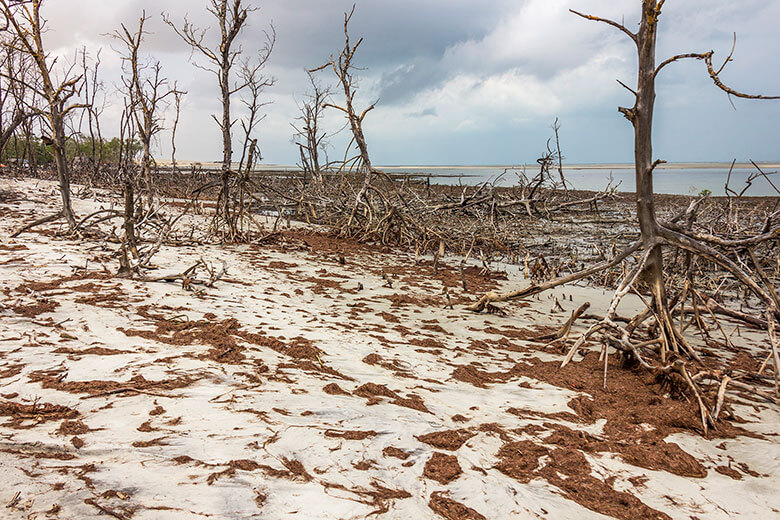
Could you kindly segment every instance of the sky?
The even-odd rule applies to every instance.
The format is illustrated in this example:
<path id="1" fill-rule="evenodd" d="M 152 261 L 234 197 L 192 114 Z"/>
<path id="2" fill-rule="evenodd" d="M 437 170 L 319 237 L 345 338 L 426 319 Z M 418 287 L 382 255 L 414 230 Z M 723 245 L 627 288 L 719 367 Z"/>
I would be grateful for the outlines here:
<path id="1" fill-rule="evenodd" d="M 545 149 L 554 119 L 559 118 L 562 150 L 568 163 L 632 162 L 633 130 L 616 107 L 633 105 L 632 95 L 617 83 L 618 79 L 630 86 L 636 83 L 635 45 L 624 35 L 610 26 L 581 19 L 567 11 L 573 9 L 624 22 L 631 29 L 637 28 L 640 0 L 359 0 L 350 27 L 351 39 L 365 38 L 356 55 L 359 108 L 377 101 L 377 107 L 365 118 L 364 129 L 374 165 L 532 164 Z M 176 143 L 178 160 L 217 161 L 221 159 L 221 133 L 211 116 L 221 111 L 216 77 L 192 64 L 203 64 L 161 19 L 164 11 L 178 25 L 186 18 L 196 26 L 206 29 L 205 40 L 212 43 L 218 36 L 204 0 L 47 0 L 41 10 L 49 25 L 43 42 L 65 67 L 77 48 L 86 48 L 91 57 L 100 56 L 106 103 L 101 123 L 105 135 L 117 134 L 121 100 L 117 92 L 122 64 L 110 35 L 122 23 L 134 28 L 143 9 L 150 18 L 141 55 L 160 61 L 164 75 L 186 91 Z M 746 160 L 775 161 L 780 159 L 780 102 L 731 99 L 712 84 L 703 62 L 688 59 L 665 68 L 658 78 L 654 138 L 656 156 L 669 162 Z M 266 116 L 255 132 L 265 163 L 293 165 L 299 159 L 291 125 L 309 86 L 305 69 L 320 66 L 343 46 L 343 12 L 351 8 L 352 0 L 253 0 L 249 24 L 239 38 L 244 58 L 253 59 L 272 23 L 278 39 L 264 72 L 276 82 L 264 95 Z M 737 33 L 735 57 L 720 76 L 727 85 L 744 92 L 780 95 L 780 31 L 780 0 L 667 0 L 660 20 L 657 61 L 678 53 L 714 50 L 716 63 L 727 56 Z M 342 113 L 328 111 L 323 122 L 333 136 L 327 153 L 332 160 L 343 155 L 347 140 Z M 155 148 L 160 160 L 170 156 L 171 110 Z M 321 71 L 317 79 L 324 85 L 336 85 L 332 71 Z M 233 110 L 241 117 L 241 102 L 236 98 Z M 239 138 L 235 139 L 234 154 L 240 154 Z M 343 102 L 334 87 L 334 103 Z"/>

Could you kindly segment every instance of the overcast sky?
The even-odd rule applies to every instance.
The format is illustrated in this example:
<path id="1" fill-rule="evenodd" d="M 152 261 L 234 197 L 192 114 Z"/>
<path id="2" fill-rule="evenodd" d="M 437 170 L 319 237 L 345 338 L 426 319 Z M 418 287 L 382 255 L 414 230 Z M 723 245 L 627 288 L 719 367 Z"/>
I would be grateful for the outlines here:
<path id="1" fill-rule="evenodd" d="M 630 29 L 637 25 L 640 0 L 359 0 L 351 26 L 352 38 L 365 37 L 358 54 L 361 106 L 378 99 L 377 109 L 366 118 L 364 128 L 374 164 L 520 164 L 534 161 L 544 148 L 554 118 L 560 118 L 562 146 L 568 162 L 631 162 L 633 154 L 631 125 L 616 111 L 619 105 L 631 106 L 633 97 L 615 81 L 635 84 L 635 48 L 623 34 L 605 25 L 580 19 L 567 11 L 571 8 L 624 21 Z M 165 74 L 187 91 L 177 144 L 177 158 L 208 161 L 221 159 L 221 137 L 211 115 L 220 111 L 216 77 L 191 65 L 191 52 L 161 20 L 162 10 L 180 24 L 185 15 L 198 27 L 214 25 L 203 0 L 47 0 L 42 11 L 49 24 L 44 44 L 55 53 L 72 60 L 73 50 L 84 45 L 93 56 L 101 49 L 101 69 L 108 95 L 103 127 L 106 134 L 116 133 L 118 105 L 115 93 L 121 63 L 108 35 L 122 23 L 135 26 L 143 8 L 151 18 L 143 53 L 161 61 Z M 667 67 L 658 79 L 655 136 L 656 155 L 670 161 L 780 160 L 780 101 L 732 101 L 712 84 L 701 61 L 686 61 Z M 343 12 L 353 0 L 253 0 L 260 9 L 250 15 L 250 25 L 241 37 L 244 54 L 250 58 L 262 41 L 262 32 L 273 22 L 278 38 L 266 70 L 277 82 L 266 94 L 267 116 L 256 132 L 266 163 L 294 164 L 298 156 L 290 123 L 297 114 L 296 102 L 306 93 L 308 82 L 304 69 L 320 65 L 343 45 Z M 714 50 L 716 61 L 727 56 L 737 32 L 736 58 L 721 75 L 726 84 L 743 91 L 780 95 L 780 0 L 669 0 L 663 9 L 658 44 L 658 61 L 675 53 Z M 162 133 L 157 148 L 162 159 L 170 153 L 170 134 Z M 343 117 L 332 111 L 325 121 L 335 132 L 343 123 Z M 343 155 L 343 138 L 336 137 L 329 152 L 332 157 Z M 322 83 L 333 83 L 332 73 L 320 73 Z M 218 34 L 212 29 L 205 36 L 213 40 Z"/>

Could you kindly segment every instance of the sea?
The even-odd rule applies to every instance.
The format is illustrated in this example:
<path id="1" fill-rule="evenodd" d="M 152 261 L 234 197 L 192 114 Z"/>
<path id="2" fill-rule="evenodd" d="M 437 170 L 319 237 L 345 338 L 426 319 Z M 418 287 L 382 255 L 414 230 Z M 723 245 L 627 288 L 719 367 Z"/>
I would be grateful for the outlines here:
<path id="1" fill-rule="evenodd" d="M 670 163 L 660 165 L 654 172 L 654 193 L 696 196 L 708 192 L 714 196 L 726 196 L 728 187 L 730 196 L 780 197 L 780 162 L 751 164 L 747 163 L 691 163 Z M 406 175 L 414 179 L 430 179 L 430 183 L 457 185 L 475 185 L 485 182 L 494 182 L 500 186 L 515 186 L 524 175 L 526 179 L 533 178 L 539 171 L 539 165 L 427 165 L 384 165 L 377 168 L 399 179 Z M 635 193 L 634 165 L 630 164 L 571 164 L 562 166 L 568 189 L 600 191 L 612 185 L 618 192 Z M 300 171 L 297 167 L 274 164 L 256 165 L 256 171 L 277 172 L 291 172 Z M 550 172 L 554 179 L 558 179 L 557 167 Z"/>
<path id="2" fill-rule="evenodd" d="M 696 195 L 708 191 L 714 196 L 725 196 L 727 181 L 731 195 L 738 194 L 745 196 L 780 196 L 780 164 L 758 164 L 760 170 L 751 164 L 735 164 L 733 169 L 729 163 L 678 163 L 661 165 L 654 172 L 654 189 L 656 193 L 687 195 Z M 377 167 L 394 175 L 408 174 L 415 177 L 430 177 L 431 182 L 442 184 L 456 184 L 473 185 L 492 180 L 503 187 L 516 184 L 521 177 L 531 178 L 539 172 L 539 165 L 517 166 L 513 165 L 479 166 L 393 166 Z M 635 192 L 634 166 L 630 164 L 587 164 L 583 165 L 564 165 L 563 172 L 569 189 L 600 191 L 611 185 L 616 187 L 618 192 Z M 551 173 L 556 180 L 559 174 L 555 168 Z"/>

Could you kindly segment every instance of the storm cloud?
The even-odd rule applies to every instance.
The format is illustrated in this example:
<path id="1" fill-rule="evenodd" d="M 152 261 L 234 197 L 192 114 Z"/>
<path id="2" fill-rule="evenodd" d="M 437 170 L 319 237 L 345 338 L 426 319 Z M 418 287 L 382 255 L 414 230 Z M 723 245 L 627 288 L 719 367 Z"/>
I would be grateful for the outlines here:
<path id="1" fill-rule="evenodd" d="M 364 38 L 357 56 L 361 103 L 380 102 L 364 123 L 370 149 L 376 164 L 520 164 L 534 161 L 549 136 L 552 120 L 560 118 L 564 150 L 570 162 L 631 161 L 631 129 L 615 108 L 631 104 L 631 95 L 616 82 L 634 83 L 634 44 L 613 28 L 574 17 L 569 8 L 622 20 L 631 28 L 638 21 L 639 0 L 497 0 L 485 3 L 468 0 L 359 0 L 350 28 L 353 40 Z M 93 57 L 100 53 L 107 94 L 104 127 L 109 135 L 118 118 L 118 97 L 111 92 L 118 86 L 121 63 L 108 34 L 121 24 L 135 25 L 143 9 L 151 18 L 143 53 L 161 60 L 165 74 L 188 92 L 180 123 L 178 157 L 195 160 L 211 160 L 221 157 L 219 131 L 210 114 L 219 112 L 218 89 L 214 77 L 190 64 L 198 59 L 160 19 L 163 11 L 179 24 L 185 17 L 204 29 L 212 24 L 205 0 L 78 0 L 49 0 L 42 10 L 49 23 L 44 43 L 67 64 L 76 49 L 86 47 Z M 748 159 L 777 160 L 780 156 L 780 102 L 730 100 L 711 83 L 701 62 L 689 61 L 667 68 L 659 78 L 655 142 L 658 156 L 671 161 Z M 297 114 L 296 101 L 304 97 L 309 83 L 304 70 L 324 64 L 343 45 L 343 12 L 351 8 L 352 0 L 254 0 L 259 9 L 250 16 L 250 25 L 240 40 L 246 56 L 251 57 L 272 24 L 278 40 L 266 71 L 277 83 L 266 93 L 267 115 L 257 132 L 267 162 L 293 164 L 297 159 L 290 123 Z M 665 3 L 658 43 L 658 60 L 675 53 L 713 50 L 724 59 L 737 32 L 736 58 L 724 71 L 722 79 L 740 90 L 780 94 L 780 39 L 775 26 L 780 17 L 780 1 L 675 0 Z M 329 112 L 325 123 L 334 131 L 343 126 L 341 115 Z M 169 154 L 169 136 L 160 136 L 159 153 Z M 346 138 L 336 136 L 331 152 L 338 156 Z M 325 84 L 334 82 L 325 70 L 318 77 Z M 217 37 L 212 28 L 206 38 Z"/>

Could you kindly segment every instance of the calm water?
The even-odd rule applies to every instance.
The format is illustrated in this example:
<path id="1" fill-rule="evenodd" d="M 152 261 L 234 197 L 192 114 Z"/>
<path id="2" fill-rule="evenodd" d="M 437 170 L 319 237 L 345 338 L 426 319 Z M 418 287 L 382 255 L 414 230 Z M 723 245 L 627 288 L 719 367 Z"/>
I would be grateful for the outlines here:
<path id="1" fill-rule="evenodd" d="M 694 167 L 657 169 L 654 173 L 654 185 L 656 193 L 695 195 L 704 190 L 710 190 L 713 195 L 720 196 L 725 195 L 725 186 L 728 175 L 729 167 L 723 166 L 698 168 Z M 454 184 L 462 183 L 471 185 L 498 178 L 507 167 L 501 166 L 445 166 L 428 167 L 408 166 L 391 166 L 380 168 L 389 173 L 406 173 L 423 176 L 430 175 L 433 183 Z M 595 167 L 589 165 L 581 167 L 575 166 L 564 167 L 564 175 L 574 189 L 591 190 L 601 190 L 606 187 L 611 176 L 614 186 L 619 184 L 618 191 L 625 192 L 635 192 L 634 172 L 631 166 Z M 780 196 L 765 177 L 759 176 L 745 192 L 745 196 Z M 734 168 L 731 175 L 730 188 L 739 193 L 745 186 L 745 182 L 756 170 L 752 168 Z M 780 188 L 780 168 L 775 166 L 761 167 L 774 185 Z M 500 185 L 509 186 L 517 182 L 517 172 L 522 172 L 521 168 L 507 171 L 500 179 Z M 538 170 L 538 166 L 528 166 L 528 176 L 533 176 Z"/>

